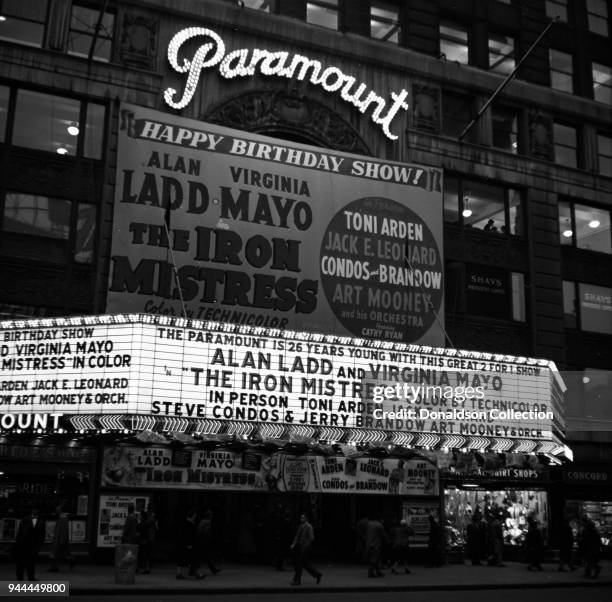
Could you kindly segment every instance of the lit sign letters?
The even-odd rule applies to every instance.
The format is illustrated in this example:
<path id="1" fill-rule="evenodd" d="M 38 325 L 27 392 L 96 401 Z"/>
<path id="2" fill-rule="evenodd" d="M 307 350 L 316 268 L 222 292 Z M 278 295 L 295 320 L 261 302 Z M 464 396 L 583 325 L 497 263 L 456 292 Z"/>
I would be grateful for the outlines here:
<path id="1" fill-rule="evenodd" d="M 261 74 L 269 76 L 274 75 L 300 81 L 308 80 L 311 84 L 320 86 L 328 92 L 338 92 L 343 100 L 354 105 L 363 115 L 372 107 L 371 121 L 380 125 L 386 136 L 394 141 L 399 137 L 390 131 L 391 122 L 400 110 L 407 110 L 409 106 L 407 102 L 408 92 L 403 88 L 399 94 L 391 91 L 391 101 L 387 107 L 387 101 L 371 90 L 363 83 L 358 83 L 355 77 L 346 74 L 336 67 L 331 66 L 324 68 L 321 62 L 298 54 L 291 54 L 285 51 L 275 52 L 258 49 L 237 49 L 226 54 L 225 44 L 219 35 L 210 29 L 193 27 L 181 30 L 171 40 L 168 47 L 168 59 L 173 69 L 178 73 L 187 74 L 187 79 L 182 97 L 177 99 L 177 90 L 170 87 L 165 90 L 164 99 L 169 106 L 176 109 L 182 109 L 191 101 L 198 85 L 202 69 L 217 67 L 221 77 L 228 78 L 254 76 L 258 69 Z M 186 41 L 202 35 L 204 43 L 198 48 L 191 60 L 185 58 L 179 63 L 178 52 Z"/>

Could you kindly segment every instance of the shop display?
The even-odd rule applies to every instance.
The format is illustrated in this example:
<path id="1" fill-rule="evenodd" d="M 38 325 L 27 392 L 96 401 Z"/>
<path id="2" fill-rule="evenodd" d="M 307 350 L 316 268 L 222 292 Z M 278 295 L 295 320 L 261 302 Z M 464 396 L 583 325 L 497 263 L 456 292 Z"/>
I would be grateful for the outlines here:
<path id="1" fill-rule="evenodd" d="M 581 519 L 586 518 L 591 519 L 594 523 L 601 536 L 602 544 L 608 551 L 612 551 L 612 502 L 608 501 L 590 501 L 568 500 L 565 507 L 566 515 L 570 520 L 575 531 L 579 531 Z"/>
<path id="2" fill-rule="evenodd" d="M 458 489 L 452 490 L 445 490 L 445 514 L 447 537 L 452 546 L 462 545 L 465 537 L 467 525 L 471 522 L 474 514 L 478 514 L 488 522 L 492 521 L 494 517 L 501 515 L 505 545 L 516 546 L 522 544 L 528 527 L 528 519 L 535 519 L 545 538 L 547 537 L 549 513 L 547 495 L 546 491 L 532 490 L 516 490 L 488 491 L 480 489 L 472 489 L 466 490 Z"/>

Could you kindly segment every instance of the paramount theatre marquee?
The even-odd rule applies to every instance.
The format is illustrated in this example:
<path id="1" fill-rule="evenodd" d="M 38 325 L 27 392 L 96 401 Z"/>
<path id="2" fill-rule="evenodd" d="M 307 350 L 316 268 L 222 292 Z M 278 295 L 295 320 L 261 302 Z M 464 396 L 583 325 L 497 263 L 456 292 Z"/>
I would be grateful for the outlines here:
<path id="1" fill-rule="evenodd" d="M 286 331 L 140 314 L 0 322 L 0 425 L 3 430 L 89 432 L 97 431 L 182 433 L 197 436 L 224 434 L 246 438 L 310 440 L 354 444 L 365 443 L 433 449 L 467 449 L 503 452 L 540 453 L 561 457 L 569 452 L 562 442 L 563 430 L 562 394 L 566 388 L 551 361 L 312 333 Z M 451 398 L 441 395 L 423 395 L 426 387 L 450 388 L 478 391 L 478 395 Z"/>

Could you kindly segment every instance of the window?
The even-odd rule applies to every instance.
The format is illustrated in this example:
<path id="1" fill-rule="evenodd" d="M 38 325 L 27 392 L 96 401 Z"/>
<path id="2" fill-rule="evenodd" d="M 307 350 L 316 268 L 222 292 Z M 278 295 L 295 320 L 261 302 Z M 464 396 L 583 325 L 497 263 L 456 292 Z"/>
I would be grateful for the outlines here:
<path id="1" fill-rule="evenodd" d="M 0 6 L 0 39 L 12 41 L 39 47 L 43 45 L 48 6 L 48 0 L 25 1 L 21 0 L 2 0 Z"/>
<path id="2" fill-rule="evenodd" d="M 331 29 L 337 30 L 339 25 L 338 18 L 338 0 L 318 0 L 307 2 L 307 22 L 312 24 Z"/>
<path id="3" fill-rule="evenodd" d="M 442 134 L 448 136 L 458 138 L 465 128 L 470 122 L 472 118 L 472 97 L 445 91 L 443 89 L 442 96 Z"/>
<path id="4" fill-rule="evenodd" d="M 608 334 L 612 334 L 612 288 L 583 283 L 578 283 L 579 299 L 579 322 L 581 330 Z"/>
<path id="5" fill-rule="evenodd" d="M 494 147 L 503 149 L 516 154 L 518 150 L 518 112 L 514 110 L 494 106 L 492 110 L 493 145 Z"/>
<path id="6" fill-rule="evenodd" d="M 0 86 L 0 142 L 4 142 L 6 134 L 6 126 L 8 118 L 8 112 L 10 93 L 10 89 L 5 86 Z"/>
<path id="7" fill-rule="evenodd" d="M 554 157 L 556 162 L 562 165 L 570 167 L 577 167 L 577 131 L 575 127 L 568 126 L 558 123 L 553 123 L 554 149 Z"/>
<path id="8" fill-rule="evenodd" d="M 593 251 L 610 254 L 612 253 L 611 217 L 609 209 L 604 209 L 567 201 L 559 203 L 559 224 L 561 243 L 567 245 L 572 245 L 578 248 Z"/>
<path id="9" fill-rule="evenodd" d="M 506 320 L 510 319 L 521 322 L 526 321 L 525 287 L 524 274 L 516 272 L 509 272 L 503 269 L 487 266 L 468 264 L 466 268 L 466 282 L 467 312 L 471 314 Z"/>
<path id="10" fill-rule="evenodd" d="M 573 245 L 574 237 L 574 229 L 571 205 L 567 202 L 559 202 L 559 223 L 560 243 L 563 245 Z"/>
<path id="11" fill-rule="evenodd" d="M 244 0 L 244 5 L 249 8 L 266 12 L 271 12 L 271 6 L 272 0 Z"/>
<path id="12" fill-rule="evenodd" d="M 600 134 L 597 135 L 598 152 L 598 161 L 599 173 L 606 176 L 612 177 L 612 137 Z M 1 130 L 1 124 L 0 126 L 0 132 Z"/>
<path id="13" fill-rule="evenodd" d="M 551 82 L 551 87 L 556 90 L 572 93 L 574 92 L 573 75 L 573 59 L 572 55 L 555 49 L 549 49 L 549 56 L 550 72 Z"/>
<path id="14" fill-rule="evenodd" d="M 441 20 L 439 28 L 440 46 L 440 55 L 448 61 L 458 62 L 464 64 L 468 64 L 469 60 L 468 45 L 468 32 L 466 27 L 462 24 L 446 20 Z"/>
<path id="15" fill-rule="evenodd" d="M 523 235 L 523 214 L 521 196 L 520 192 L 513 188 L 498 186 L 448 175 L 445 179 L 444 202 L 444 218 L 447 223 L 451 223 L 493 234 Z"/>
<path id="16" fill-rule="evenodd" d="M 62 263 L 73 261 L 78 263 L 89 264 L 93 262 L 96 221 L 96 207 L 93 205 L 35 195 L 7 192 L 3 201 L 1 248 L 2 254 L 53 263 Z"/>
<path id="17" fill-rule="evenodd" d="M 88 58 L 99 22 L 99 29 L 93 54 L 93 58 L 102 61 L 109 62 L 111 58 L 114 24 L 114 14 L 105 11 L 100 22 L 100 10 L 79 5 L 74 3 L 72 8 L 67 50 L 69 54 Z"/>
<path id="18" fill-rule="evenodd" d="M 608 36 L 608 12 L 606 2 L 606 0 L 586 0 L 588 19 L 588 26 L 590 31 L 604 36 Z"/>
<path id="19" fill-rule="evenodd" d="M 399 44 L 399 37 L 400 31 L 398 7 L 392 3 L 375 0 L 371 0 L 370 17 L 370 25 L 371 37 L 377 39 L 397 44 Z"/>
<path id="20" fill-rule="evenodd" d="M 550 19 L 554 18 L 558 16 L 561 21 L 568 22 L 568 4 L 567 0 L 546 0 L 545 4 L 546 6 L 546 14 Z"/>
<path id="21" fill-rule="evenodd" d="M 515 68 L 515 63 L 514 54 L 515 50 L 513 38 L 499 34 L 490 34 L 489 39 L 489 70 L 493 72 L 505 75 L 509 74 Z"/>
<path id="22" fill-rule="evenodd" d="M 574 282 L 563 281 L 563 296 L 564 318 L 564 324 L 566 328 L 575 329 L 578 327 L 578 317 L 576 293 L 576 287 Z"/>
<path id="23" fill-rule="evenodd" d="M 612 67 L 596 63 L 592 63 L 593 92 L 595 100 L 608 105 L 612 105 Z"/>
<path id="24" fill-rule="evenodd" d="M 40 150 L 48 151 L 63 155 L 75 156 L 80 153 L 87 158 L 100 159 L 102 155 L 105 117 L 105 106 L 92 103 L 85 104 L 78 100 L 70 98 L 20 89 L 17 93 L 15 112 L 13 123 L 12 144 Z M 85 129 L 80 125 L 85 121 Z"/>

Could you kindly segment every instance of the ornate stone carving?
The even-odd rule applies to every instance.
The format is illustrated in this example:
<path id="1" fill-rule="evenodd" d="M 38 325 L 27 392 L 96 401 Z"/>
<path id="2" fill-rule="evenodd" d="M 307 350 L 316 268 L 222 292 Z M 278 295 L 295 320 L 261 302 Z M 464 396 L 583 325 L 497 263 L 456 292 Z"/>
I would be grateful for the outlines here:
<path id="1" fill-rule="evenodd" d="M 546 160 L 553 160 L 554 155 L 553 148 L 553 125 L 552 118 L 548 115 L 543 114 L 541 111 L 531 110 L 529 114 L 530 153 L 535 157 Z"/>
<path id="2" fill-rule="evenodd" d="M 132 13 L 125 13 L 122 25 L 120 41 L 120 54 L 121 60 L 124 64 L 146 69 L 154 69 L 156 61 L 158 40 L 159 21 L 145 16 Z"/>
<path id="3" fill-rule="evenodd" d="M 436 134 L 439 134 L 441 127 L 440 104 L 440 88 L 435 86 L 418 82 L 412 82 L 412 99 L 411 126 L 412 128 Z"/>
<path id="4" fill-rule="evenodd" d="M 295 90 L 287 91 L 260 90 L 242 94 L 222 102 L 201 118 L 205 121 L 247 131 L 271 135 L 280 134 L 287 138 L 294 137 L 298 140 L 342 151 L 360 154 L 370 154 L 368 147 L 354 128 L 326 106 L 299 93 Z"/>

